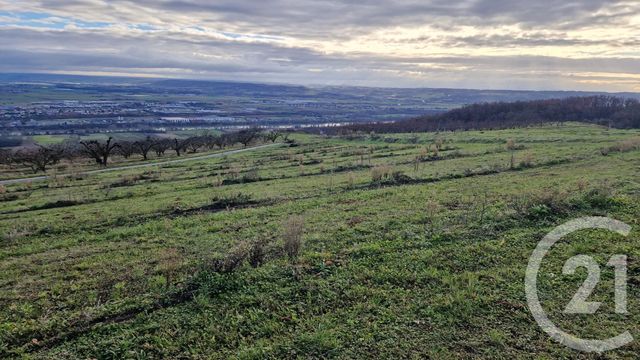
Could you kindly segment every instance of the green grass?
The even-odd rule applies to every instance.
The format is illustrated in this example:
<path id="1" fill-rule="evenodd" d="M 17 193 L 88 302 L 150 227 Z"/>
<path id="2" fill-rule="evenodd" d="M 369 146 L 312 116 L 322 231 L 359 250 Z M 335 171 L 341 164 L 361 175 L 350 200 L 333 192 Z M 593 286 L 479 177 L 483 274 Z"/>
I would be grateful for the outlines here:
<path id="1" fill-rule="evenodd" d="M 83 157 L 71 161 L 64 159 L 58 163 L 48 167 L 46 172 L 33 173 L 31 169 L 25 166 L 14 164 L 10 166 L 0 164 L 0 180 L 8 180 L 44 176 L 44 175 L 55 178 L 62 175 L 74 174 L 103 169 L 100 165 L 96 164 L 95 160 Z M 116 153 L 109 158 L 109 167 L 113 167 L 137 165 L 148 163 L 160 163 L 175 160 L 197 157 L 242 148 L 242 145 L 237 144 L 221 149 L 216 148 L 211 150 L 201 149 L 197 153 L 186 152 L 182 152 L 181 157 L 177 157 L 174 151 L 170 149 L 166 150 L 165 155 L 157 156 L 154 151 L 150 151 L 148 155 L 148 161 L 144 161 L 141 155 L 136 154 L 126 159 Z M 60 143 L 70 138 L 65 136 L 47 135 L 38 138 L 40 144 L 49 144 Z M 115 141 L 134 141 L 141 138 L 142 135 L 135 133 L 124 133 L 122 134 L 114 134 Z M 92 134 L 79 138 L 85 140 L 93 140 L 106 141 L 108 134 Z M 78 140 L 78 137 L 72 139 Z"/>
<path id="2" fill-rule="evenodd" d="M 571 124 L 511 130 L 430 134 L 395 134 L 349 139 L 294 135 L 299 147 L 278 146 L 215 159 L 200 160 L 144 170 L 130 170 L 6 186 L 0 198 L 0 352 L 10 357 L 45 358 L 464 358 L 591 358 L 553 342 L 536 324 L 526 306 L 523 281 L 529 255 L 547 231 L 571 218 L 587 215 L 609 215 L 637 227 L 639 211 L 638 151 L 614 152 L 602 157 L 600 149 L 639 135 L 638 131 L 607 130 L 593 126 Z M 551 318 L 563 328 L 585 336 L 608 335 L 627 327 L 637 338 L 640 327 L 638 308 L 638 228 L 626 239 L 589 231 L 560 244 L 543 268 L 557 276 L 540 276 L 540 287 Z M 596 254 L 603 264 L 610 254 L 625 253 L 629 256 L 629 316 L 611 316 L 611 274 L 603 270 L 603 280 L 594 297 L 608 304 L 607 310 L 592 316 L 567 316 L 560 312 L 580 284 L 584 276 L 563 277 L 562 262 L 577 253 Z M 230 258 L 258 241 L 266 243 L 264 265 L 254 268 L 244 263 L 230 272 L 219 271 L 214 259 Z M 294 214 L 304 217 L 302 253 L 291 260 L 282 251 L 286 220 Z M 640 349 L 636 343 L 606 355 L 613 358 L 632 358 Z M 396 172 L 396 176 L 372 182 L 372 168 Z M 504 148 L 508 138 L 521 146 L 514 153 L 515 167 L 510 169 L 511 153 Z M 445 140 L 437 159 L 432 159 L 435 139 Z"/>

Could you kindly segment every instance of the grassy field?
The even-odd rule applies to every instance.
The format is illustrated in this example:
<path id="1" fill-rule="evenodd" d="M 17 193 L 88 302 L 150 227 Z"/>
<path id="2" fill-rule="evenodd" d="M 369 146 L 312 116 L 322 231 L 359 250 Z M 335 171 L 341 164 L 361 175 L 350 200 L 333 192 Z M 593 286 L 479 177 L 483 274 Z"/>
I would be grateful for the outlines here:
<path id="1" fill-rule="evenodd" d="M 590 215 L 611 216 L 635 227 L 627 238 L 600 231 L 584 231 L 558 244 L 543 265 L 544 274 L 539 277 L 541 296 L 550 318 L 565 330 L 584 337 L 612 336 L 626 329 L 640 337 L 638 220 L 640 213 L 640 156 L 636 146 L 624 146 L 640 136 L 638 131 L 607 130 L 596 126 L 572 124 L 500 131 L 376 135 L 345 138 L 293 135 L 295 146 L 283 145 L 220 158 L 201 160 L 142 170 L 128 170 L 0 187 L 0 356 L 59 359 L 84 358 L 211 358 L 215 359 L 310 358 L 597 358 L 554 343 L 537 325 L 528 310 L 524 290 L 524 274 L 530 253 L 550 229 L 574 217 Z M 602 311 L 592 315 L 568 315 L 561 312 L 584 279 L 584 269 L 572 276 L 562 275 L 563 261 L 576 254 L 593 254 L 603 266 L 609 256 L 620 253 L 629 255 L 629 315 L 613 314 L 613 269 L 602 266 L 602 281 L 591 298 L 603 301 Z M 640 350 L 635 343 L 603 355 L 607 358 L 634 358 Z M 289 246 L 301 237 L 300 253 Z"/>
<path id="2" fill-rule="evenodd" d="M 0 164 L 0 181 L 5 180 L 28 178 L 46 175 L 52 177 L 56 177 L 61 175 L 78 174 L 83 172 L 103 169 L 100 165 L 96 164 L 95 160 L 87 158 L 78 158 L 71 160 L 64 159 L 54 165 L 49 166 L 45 173 L 41 172 L 35 173 L 27 166 L 14 164 L 10 165 L 6 165 Z M 188 152 L 182 152 L 181 157 L 177 157 L 174 150 L 168 149 L 164 155 L 158 156 L 153 150 L 149 152 L 147 161 L 144 161 L 141 155 L 135 154 L 126 159 L 116 153 L 109 158 L 109 167 L 115 167 L 137 165 L 152 163 L 159 163 L 181 159 L 194 158 L 215 153 L 242 148 L 242 145 L 236 144 L 221 149 L 216 148 L 211 150 L 201 149 L 197 153 Z M 65 135 L 46 135 L 34 137 L 35 142 L 42 145 L 46 145 L 62 143 L 66 140 L 92 140 L 105 141 L 110 136 L 107 134 L 92 134 L 87 136 L 72 138 Z M 121 133 L 112 135 L 115 141 L 133 141 L 144 139 L 143 135 L 135 133 Z M 186 131 L 175 134 L 170 134 L 179 138 L 188 136 Z M 216 134 L 219 132 L 213 131 L 208 131 L 207 134 Z M 169 136 L 169 134 L 155 135 L 161 137 Z"/>

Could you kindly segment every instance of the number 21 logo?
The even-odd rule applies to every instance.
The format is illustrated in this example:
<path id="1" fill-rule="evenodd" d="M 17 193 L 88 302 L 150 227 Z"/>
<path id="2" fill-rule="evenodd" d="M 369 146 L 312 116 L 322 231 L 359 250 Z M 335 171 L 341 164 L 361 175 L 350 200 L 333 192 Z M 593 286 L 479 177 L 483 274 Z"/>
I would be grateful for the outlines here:
<path id="1" fill-rule="evenodd" d="M 577 255 L 567 260 L 564 265 L 562 272 L 566 275 L 573 275 L 578 267 L 582 267 L 587 269 L 588 275 L 584 282 L 564 309 L 564 313 L 571 314 L 594 314 L 600 307 L 603 304 L 599 302 L 590 302 L 586 300 L 593 292 L 600 280 L 601 268 L 594 258 L 586 255 Z M 606 265 L 614 267 L 614 284 L 615 312 L 619 314 L 627 314 L 627 294 L 626 290 L 627 274 L 627 259 L 626 255 L 613 255 Z"/>
<path id="2" fill-rule="evenodd" d="M 614 232 L 626 237 L 631 232 L 631 227 L 624 223 L 607 217 L 586 217 L 573 220 L 557 227 L 548 234 L 538 243 L 529 260 L 525 277 L 525 290 L 528 306 L 534 318 L 540 327 L 552 338 L 560 343 L 579 351 L 600 353 L 627 345 L 633 341 L 633 337 L 628 330 L 605 340 L 596 339 L 582 339 L 564 331 L 556 326 L 549 318 L 545 312 L 539 300 L 537 286 L 537 279 L 543 259 L 555 243 L 564 237 L 574 232 L 585 229 L 601 229 Z M 594 258 L 586 255 L 578 255 L 566 260 L 562 270 L 565 275 L 575 274 L 578 268 L 587 268 L 587 277 L 583 283 L 563 310 L 567 314 L 593 314 L 602 306 L 601 302 L 587 301 L 600 281 L 601 268 Z M 613 255 L 606 265 L 613 267 L 615 272 L 614 281 L 615 313 L 622 314 L 627 314 L 627 294 L 626 290 L 627 276 L 627 257 L 623 255 Z"/>

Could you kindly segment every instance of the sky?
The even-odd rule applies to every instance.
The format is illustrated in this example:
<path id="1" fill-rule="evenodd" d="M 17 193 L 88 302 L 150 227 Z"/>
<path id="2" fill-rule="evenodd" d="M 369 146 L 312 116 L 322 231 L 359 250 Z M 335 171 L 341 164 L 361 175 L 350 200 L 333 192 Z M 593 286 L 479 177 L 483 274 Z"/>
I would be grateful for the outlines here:
<path id="1" fill-rule="evenodd" d="M 594 0 L 464 0 L 460 1 L 446 0 L 262 0 L 44 0 L 38 1 L 0 0 L 0 73 L 25 72 L 228 80 L 316 85 L 339 85 L 401 87 L 435 87 L 493 89 L 631 91 L 640 92 L 640 1 Z"/>

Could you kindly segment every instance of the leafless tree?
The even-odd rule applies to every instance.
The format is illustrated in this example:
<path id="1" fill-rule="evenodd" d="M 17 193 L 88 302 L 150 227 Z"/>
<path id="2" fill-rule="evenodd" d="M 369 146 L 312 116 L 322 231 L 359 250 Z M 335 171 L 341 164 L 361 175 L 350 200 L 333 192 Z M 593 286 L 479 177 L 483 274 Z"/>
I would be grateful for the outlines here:
<path id="1" fill-rule="evenodd" d="M 108 159 L 111 155 L 115 149 L 119 147 L 118 143 L 114 142 L 112 137 L 109 137 L 107 141 L 103 143 L 97 140 L 84 141 L 80 141 L 80 144 L 83 146 L 85 155 L 95 159 L 96 163 L 106 167 L 108 162 Z"/>
<path id="2" fill-rule="evenodd" d="M 226 136 L 223 135 L 213 136 L 213 144 L 219 148 L 220 149 L 222 149 L 227 145 L 228 139 Z"/>
<path id="3" fill-rule="evenodd" d="M 213 149 L 216 145 L 216 140 L 217 136 L 210 134 L 205 134 L 200 137 L 203 145 L 207 150 L 209 150 Z"/>
<path id="4" fill-rule="evenodd" d="M 196 136 L 189 138 L 187 142 L 186 143 L 186 147 L 189 153 L 197 153 L 197 152 L 200 148 L 204 146 L 204 139 L 200 136 Z"/>
<path id="5" fill-rule="evenodd" d="M 273 142 L 271 143 L 275 143 L 280 136 L 282 136 L 282 133 L 277 130 L 273 130 L 269 132 L 263 135 L 266 140 Z"/>
<path id="6" fill-rule="evenodd" d="M 136 141 L 132 144 L 135 150 L 138 154 L 142 155 L 144 160 L 148 160 L 148 154 L 156 144 L 156 139 L 153 138 L 149 136 L 148 136 L 143 140 Z"/>
<path id="7" fill-rule="evenodd" d="M 18 150 L 13 156 L 13 161 L 17 163 L 30 168 L 35 173 L 40 172 L 46 172 L 47 166 L 58 164 L 63 155 L 63 148 L 59 146 L 46 147 L 38 145 L 37 146 Z"/>
<path id="8" fill-rule="evenodd" d="M 0 164 L 5 165 L 11 165 L 13 162 L 13 153 L 11 150 L 7 149 L 0 149 Z"/>
<path id="9" fill-rule="evenodd" d="M 240 131 L 235 134 L 235 139 L 245 147 L 245 148 L 260 135 L 260 129 L 256 128 L 252 128 L 248 129 L 245 129 Z"/>
<path id="10" fill-rule="evenodd" d="M 167 150 L 169 150 L 172 146 L 172 141 L 169 139 L 157 139 L 154 145 L 153 144 L 153 149 L 155 152 L 157 156 L 163 156 Z"/>
<path id="11" fill-rule="evenodd" d="M 128 159 L 133 155 L 136 153 L 136 149 L 134 146 L 133 142 L 127 141 L 120 141 L 119 144 L 120 145 L 117 150 L 118 153 L 126 159 Z"/>
<path id="12" fill-rule="evenodd" d="M 181 153 L 186 150 L 185 149 L 189 139 L 182 139 L 174 138 L 171 145 L 171 149 L 175 151 L 177 156 L 181 156 Z"/>

